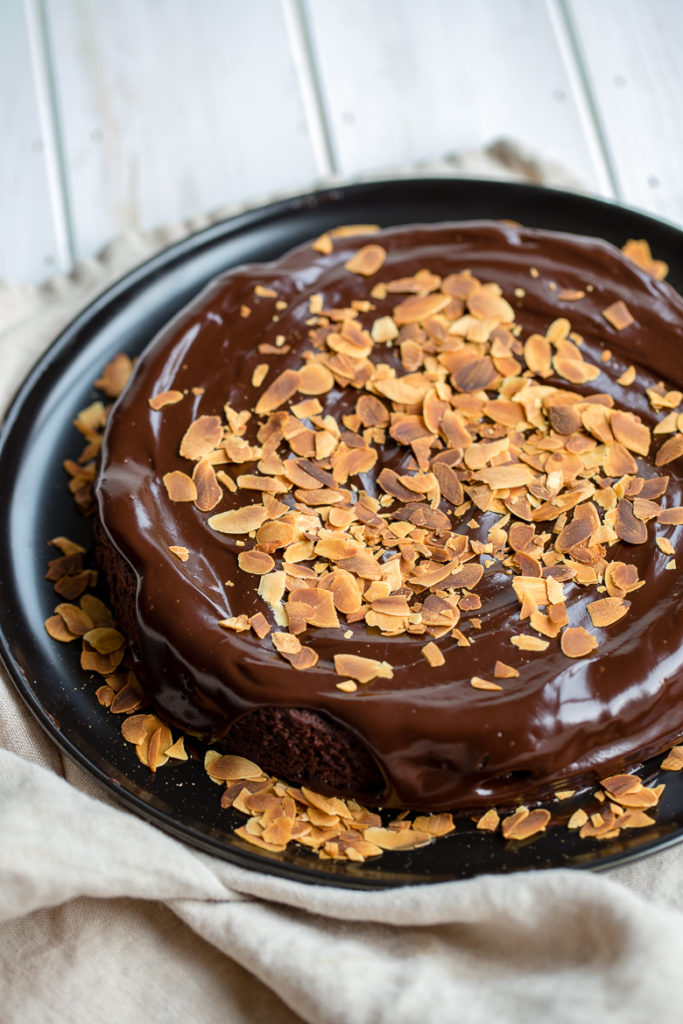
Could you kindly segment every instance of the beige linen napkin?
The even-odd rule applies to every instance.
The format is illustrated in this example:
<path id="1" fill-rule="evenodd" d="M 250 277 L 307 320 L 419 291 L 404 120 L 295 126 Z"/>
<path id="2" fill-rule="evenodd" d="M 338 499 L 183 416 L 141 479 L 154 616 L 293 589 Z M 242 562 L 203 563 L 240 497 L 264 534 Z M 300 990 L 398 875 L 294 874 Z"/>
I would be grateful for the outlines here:
<path id="1" fill-rule="evenodd" d="M 665 851 L 641 863 L 612 870 L 608 876 L 568 871 L 541 872 L 371 893 L 303 885 L 243 870 L 184 845 L 115 805 L 78 766 L 66 759 L 33 721 L 6 678 L 0 672 L 0 1019 L 4 1022 L 133 1022 L 246 1022 L 338 1024 L 442 1022 L 616 1021 L 622 1024 L 678 1021 L 683 1000 L 683 847 Z M 198 223 L 144 236 L 132 233 L 68 277 L 31 290 L 0 285 L 0 402 L 3 408 L 25 373 L 55 335 L 91 297 L 133 265 Z M 443 169 L 510 176 L 511 169 L 532 179 L 566 185 L 566 177 L 507 145 L 495 150 L 452 159 Z"/>

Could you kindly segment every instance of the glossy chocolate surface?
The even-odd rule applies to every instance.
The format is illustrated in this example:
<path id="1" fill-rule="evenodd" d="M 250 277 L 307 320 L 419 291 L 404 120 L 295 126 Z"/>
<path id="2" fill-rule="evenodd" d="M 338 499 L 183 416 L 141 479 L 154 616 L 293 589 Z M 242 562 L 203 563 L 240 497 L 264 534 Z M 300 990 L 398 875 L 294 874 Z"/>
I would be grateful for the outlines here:
<path id="1" fill-rule="evenodd" d="M 298 365 L 307 342 L 310 294 L 322 291 L 327 307 L 344 305 L 369 288 L 366 280 L 350 274 L 343 267 L 360 240 L 339 239 L 329 257 L 302 246 L 276 263 L 239 268 L 214 281 L 147 349 L 108 423 L 97 491 L 101 520 L 112 542 L 137 574 L 141 673 L 160 713 L 191 731 L 220 737 L 243 712 L 265 705 L 316 709 L 356 733 L 376 756 L 388 780 L 384 802 L 437 810 L 497 803 L 599 767 L 601 771 L 655 751 L 683 734 L 683 527 L 649 525 L 647 545 L 620 544 L 609 556 L 636 564 L 647 585 L 631 594 L 630 614 L 600 634 L 600 647 L 591 657 L 566 659 L 555 640 L 544 654 L 522 652 L 510 645 L 510 636 L 519 632 L 519 607 L 506 575 L 492 567 L 479 585 L 481 630 L 466 629 L 472 647 L 441 639 L 446 665 L 429 669 L 421 653 L 423 637 L 383 637 L 359 623 L 348 641 L 341 630 L 312 630 L 300 638 L 320 655 L 317 667 L 298 673 L 276 655 L 270 640 L 221 630 L 218 619 L 267 609 L 256 593 L 257 580 L 237 567 L 237 538 L 216 534 L 193 505 L 169 502 L 162 474 L 189 466 L 177 453 L 179 438 L 197 415 L 220 414 L 226 400 L 236 409 L 253 407 L 257 394 L 250 382 L 255 365 L 268 360 L 279 370 Z M 480 280 L 500 283 L 525 337 L 563 315 L 584 338 L 583 355 L 603 370 L 589 390 L 610 393 L 618 406 L 633 411 L 652 427 L 656 420 L 644 390 L 661 380 L 683 387 L 683 299 L 639 269 L 606 242 L 485 222 L 395 229 L 374 237 L 388 250 L 388 260 L 370 283 L 406 276 L 423 267 L 443 275 L 469 268 Z M 353 695 L 337 691 L 331 656 L 343 650 L 388 661 L 394 668 L 393 680 L 376 680 Z M 478 692 L 468 684 L 472 676 L 490 677 L 496 657 L 519 669 L 520 678 L 505 680 L 502 693 Z M 595 589 L 566 585 L 570 625 L 592 627 L 584 606 L 601 595 Z M 664 506 L 683 505 L 681 459 L 659 471 L 639 460 L 642 475 L 671 475 Z M 617 298 L 625 301 L 637 322 L 619 333 L 600 314 Z M 325 410 L 338 418 L 354 406 L 357 395 L 334 391 L 325 397 Z M 147 398 L 169 388 L 189 392 L 181 402 L 153 413 Z M 274 323 L 272 300 L 254 298 L 255 283 L 274 288 L 288 306 Z M 263 357 L 256 348 L 283 333 L 293 349 L 286 355 Z M 672 571 L 654 543 L 654 534 L 672 539 L 679 567 Z M 583 289 L 593 286 L 581 301 L 561 302 L 557 288 Z M 631 363 L 638 369 L 637 383 L 626 389 L 615 381 Z M 388 444 L 384 462 L 398 469 L 405 453 Z M 390 296 L 369 315 L 369 321 L 390 311 L 398 297 Z M 168 545 L 185 545 L 192 554 L 184 564 L 168 551 Z M 227 494 L 214 513 L 236 506 L 240 497 Z M 378 467 L 361 482 L 371 495 Z M 481 538 L 497 517 L 482 516 Z M 604 347 L 614 354 L 605 364 L 599 361 Z M 252 309 L 250 317 L 239 316 L 243 303 Z"/>

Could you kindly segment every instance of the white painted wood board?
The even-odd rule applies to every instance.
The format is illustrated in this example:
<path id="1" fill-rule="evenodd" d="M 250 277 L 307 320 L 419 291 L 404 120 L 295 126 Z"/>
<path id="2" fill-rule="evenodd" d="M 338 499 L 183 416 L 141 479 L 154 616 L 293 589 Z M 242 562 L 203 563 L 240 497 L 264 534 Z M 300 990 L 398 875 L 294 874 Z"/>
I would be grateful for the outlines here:
<path id="1" fill-rule="evenodd" d="M 609 183 L 585 115 L 585 102 L 571 62 L 571 52 L 558 35 L 564 29 L 552 6 L 542 0 L 490 0 L 468 3 L 445 0 L 336 0 L 306 0 L 305 7 L 337 168 L 343 175 L 409 165 L 470 147 L 478 147 L 502 136 L 511 137 L 566 166 L 589 189 L 609 195 Z"/>
<path id="2" fill-rule="evenodd" d="M 683 3 L 679 0 L 601 0 L 597 3 L 584 0 L 570 0 L 568 9 L 593 96 L 596 112 L 609 155 L 620 196 L 627 202 L 683 224 Z"/>
<path id="3" fill-rule="evenodd" d="M 69 263 L 68 247 L 61 227 L 62 214 L 50 149 L 52 144 L 45 120 L 49 115 L 40 91 L 42 68 L 36 66 L 35 41 L 31 39 L 25 10 L 21 0 L 0 0 L 0 137 L 3 141 L 0 147 L 0 278 L 33 281 L 67 268 Z"/>
<path id="4" fill-rule="evenodd" d="M 110 239 L 130 228 L 148 228 L 204 213 L 221 206 L 307 186 L 317 174 L 280 2 L 269 0 L 245 4 L 235 0 L 117 0 L 113 3 L 96 0 L 47 0 L 49 39 L 56 79 L 56 98 L 63 143 L 76 256 L 89 256 Z"/>

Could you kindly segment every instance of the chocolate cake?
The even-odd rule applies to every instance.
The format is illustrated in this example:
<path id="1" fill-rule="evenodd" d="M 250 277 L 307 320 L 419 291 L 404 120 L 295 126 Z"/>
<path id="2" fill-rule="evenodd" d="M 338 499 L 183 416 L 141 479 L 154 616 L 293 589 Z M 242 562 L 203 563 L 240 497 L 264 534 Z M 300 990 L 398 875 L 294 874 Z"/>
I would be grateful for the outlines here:
<path id="1" fill-rule="evenodd" d="M 683 300 L 653 273 L 660 271 L 641 244 L 630 248 L 641 265 L 603 241 L 500 223 L 475 222 L 369 231 L 368 227 L 331 232 L 270 264 L 239 267 L 218 278 L 150 343 L 108 419 L 96 488 L 98 549 L 119 624 L 129 637 L 136 667 L 158 713 L 171 724 L 251 758 L 282 777 L 379 804 L 435 810 L 506 804 L 614 769 L 655 753 L 683 734 L 683 415 Z"/>

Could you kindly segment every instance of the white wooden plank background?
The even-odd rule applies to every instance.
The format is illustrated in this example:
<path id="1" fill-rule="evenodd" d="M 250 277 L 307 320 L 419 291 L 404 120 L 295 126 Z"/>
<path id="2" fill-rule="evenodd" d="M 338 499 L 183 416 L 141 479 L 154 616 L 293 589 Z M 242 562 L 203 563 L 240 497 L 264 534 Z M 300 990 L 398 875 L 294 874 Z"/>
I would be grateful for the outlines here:
<path id="1" fill-rule="evenodd" d="M 610 191 L 599 156 L 588 130 L 555 31 L 548 4 L 541 0 L 517 0 L 513 2 L 445 3 L 440 0 L 347 0 L 343 3 L 307 1 L 306 6 L 337 166 L 344 176 L 403 165 L 419 160 L 439 158 L 446 152 L 473 147 L 500 136 L 512 137 L 563 164 L 590 188 L 603 193 Z"/>
<path id="2" fill-rule="evenodd" d="M 332 172 L 344 178 L 405 166 L 486 144 L 503 134 L 564 165 L 589 190 L 635 204 L 683 223 L 683 1 L 675 0 L 395 0 L 89 0 L 0 0 L 0 126 L 4 143 L 0 153 L 0 277 L 32 283 L 93 254 L 119 233 L 201 215 L 223 205 L 311 187 Z"/>
<path id="3" fill-rule="evenodd" d="M 683 221 L 683 3 L 679 0 L 596 0 L 570 0 L 570 13 L 594 102 L 600 131 L 604 139 L 618 194 L 628 202 L 678 222 Z"/>
<path id="4" fill-rule="evenodd" d="M 3 141 L 0 147 L 0 276 L 21 281 L 30 281 L 69 267 L 71 259 L 67 238 L 55 156 L 45 63 L 39 50 L 41 44 L 39 20 L 32 5 L 0 0 L 0 137 Z"/>
<path id="5" fill-rule="evenodd" d="M 102 4 L 101 0 L 47 0 L 48 26 L 54 57 L 57 107 L 68 171 L 67 184 L 76 256 L 84 256 L 123 229 L 153 226 L 278 189 L 304 188 L 317 172 L 279 0 L 262 0 L 258 3 L 182 2 L 125 0 Z"/>

